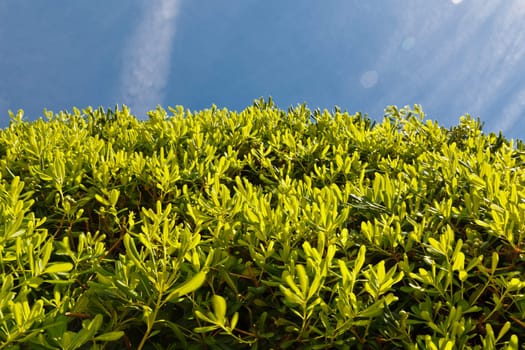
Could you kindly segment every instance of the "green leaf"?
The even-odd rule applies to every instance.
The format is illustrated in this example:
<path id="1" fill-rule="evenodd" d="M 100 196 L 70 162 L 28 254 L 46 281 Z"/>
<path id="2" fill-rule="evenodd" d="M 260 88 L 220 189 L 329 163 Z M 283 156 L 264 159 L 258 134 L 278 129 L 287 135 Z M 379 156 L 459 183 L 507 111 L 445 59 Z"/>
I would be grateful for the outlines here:
<path id="1" fill-rule="evenodd" d="M 34 277 L 28 280 L 27 281 L 27 285 L 32 288 L 35 289 L 37 289 L 44 281 L 45 280 L 39 277 Z"/>
<path id="2" fill-rule="evenodd" d="M 86 320 L 82 322 L 82 329 L 77 333 L 65 332 L 71 336 L 66 339 L 66 333 L 63 338 L 63 343 L 68 341 L 69 345 L 68 346 L 64 346 L 64 348 L 69 349 L 77 349 L 92 339 L 102 325 L 103 317 L 101 314 L 97 314 L 92 320 Z"/>
<path id="3" fill-rule="evenodd" d="M 343 286 L 345 289 L 349 287 L 350 285 L 351 277 L 352 277 L 350 272 L 344 260 L 342 259 L 338 259 L 338 263 L 340 272 L 342 277 Z"/>
<path id="4" fill-rule="evenodd" d="M 134 240 L 130 235 L 126 233 L 124 236 L 123 241 L 124 245 L 126 249 L 127 255 L 133 262 L 136 266 L 142 270 L 145 270 L 144 264 L 138 251 Z"/>
<path id="5" fill-rule="evenodd" d="M 221 296 L 217 295 L 213 295 L 212 298 L 212 304 L 216 320 L 222 325 L 224 325 L 226 312 L 226 307 L 227 307 L 225 299 Z"/>
<path id="6" fill-rule="evenodd" d="M 286 301 L 294 305 L 297 304 L 303 304 L 303 302 L 304 302 L 302 298 L 296 294 L 290 291 L 291 290 L 281 285 L 278 286 L 285 297 Z"/>
<path id="7" fill-rule="evenodd" d="M 321 287 L 321 282 L 323 278 L 324 277 L 320 271 L 316 271 L 318 272 L 316 273 L 313 281 L 309 287 L 307 298 L 308 300 L 312 298 L 319 290 Z"/>
<path id="8" fill-rule="evenodd" d="M 507 349 L 512 350 L 518 350 L 519 348 L 519 340 L 516 334 L 512 334 L 508 345 Z"/>
<path id="9" fill-rule="evenodd" d="M 70 263 L 64 262 L 66 263 L 57 263 L 49 264 L 43 272 L 44 273 L 56 273 L 67 272 L 73 269 L 74 265 Z"/>
<path id="10" fill-rule="evenodd" d="M 366 253 L 366 246 L 362 244 L 357 255 L 354 266 L 354 271 L 360 271 L 364 265 Z"/>
<path id="11" fill-rule="evenodd" d="M 244 213 L 246 217 L 249 221 L 251 223 L 258 223 L 259 221 L 259 217 L 248 207 L 247 206 L 244 210 Z"/>
<path id="12" fill-rule="evenodd" d="M 446 346 L 445 344 L 444 350 L 452 350 L 454 346 L 454 341 L 453 343 L 450 339 L 448 342 L 447 340 Z"/>
<path id="13" fill-rule="evenodd" d="M 509 291 L 516 291 L 522 288 L 525 284 L 525 282 L 523 282 L 518 278 L 511 278 L 511 280 L 507 282 L 507 287 Z"/>
<path id="14" fill-rule="evenodd" d="M 433 249 L 440 254 L 445 255 L 446 257 L 446 253 L 442 247 L 442 246 L 441 242 L 432 237 L 431 236 L 428 240 L 428 241 Z"/>
<path id="15" fill-rule="evenodd" d="M 239 319 L 239 313 L 237 312 L 235 312 L 232 317 L 230 324 L 230 327 L 233 329 L 235 329 Z"/>
<path id="16" fill-rule="evenodd" d="M 11 310 L 14 315 L 15 321 L 18 326 L 21 327 L 24 325 L 27 316 L 25 312 L 24 311 L 25 307 L 24 309 L 23 303 L 20 302 L 15 302 L 12 307 Z M 27 301 L 23 302 L 27 305 Z"/>
<path id="17" fill-rule="evenodd" d="M 106 199 L 98 194 L 95 194 L 95 199 L 99 202 L 105 206 L 111 206 L 110 202 Z"/>
<path id="18" fill-rule="evenodd" d="M 499 254 L 497 252 L 493 252 L 492 254 L 491 269 L 491 273 L 494 274 L 496 272 L 499 260 Z"/>
<path id="19" fill-rule="evenodd" d="M 461 282 L 465 282 L 466 281 L 468 277 L 468 273 L 464 270 L 460 270 L 459 273 L 459 278 Z"/>
<path id="20" fill-rule="evenodd" d="M 309 279 L 307 274 L 303 265 L 297 265 L 296 268 L 299 279 L 300 286 L 301 290 L 303 296 L 306 296 L 309 286 Z"/>
<path id="21" fill-rule="evenodd" d="M 199 310 L 195 310 L 195 314 L 197 317 L 198 318 L 206 322 L 211 323 L 215 323 L 215 320 L 213 320 L 204 314 L 200 311 Z"/>
<path id="22" fill-rule="evenodd" d="M 120 193 L 117 189 L 112 189 L 109 197 L 111 206 L 113 207 L 117 204 Z"/>
<path id="23" fill-rule="evenodd" d="M 453 264 L 452 269 L 454 271 L 459 271 L 464 270 L 464 266 L 465 256 L 463 252 L 458 252 Z"/>
<path id="24" fill-rule="evenodd" d="M 111 341 L 115 341 L 119 339 L 123 336 L 124 336 L 125 332 L 121 331 L 111 331 L 113 332 L 108 332 L 100 335 L 94 338 L 95 341 L 107 341 L 107 342 Z"/>
<path id="25" fill-rule="evenodd" d="M 204 333 L 214 331 L 220 328 L 220 326 L 216 325 L 213 325 L 209 326 L 197 327 L 193 329 L 196 333 Z"/>
<path id="26" fill-rule="evenodd" d="M 189 280 L 173 290 L 166 298 L 166 302 L 175 302 L 176 299 L 182 296 L 193 292 L 202 286 L 206 279 L 207 271 L 201 270 Z"/>
<path id="27" fill-rule="evenodd" d="M 508 332 L 511 327 L 511 323 L 508 321 L 507 321 L 500 330 L 496 339 L 496 343 L 497 342 Z"/>
<path id="28" fill-rule="evenodd" d="M 302 299 L 303 295 L 302 292 L 297 285 L 294 280 L 292 276 L 289 272 L 285 271 L 284 270 L 282 279 L 291 287 L 295 294 L 301 297 Z"/>

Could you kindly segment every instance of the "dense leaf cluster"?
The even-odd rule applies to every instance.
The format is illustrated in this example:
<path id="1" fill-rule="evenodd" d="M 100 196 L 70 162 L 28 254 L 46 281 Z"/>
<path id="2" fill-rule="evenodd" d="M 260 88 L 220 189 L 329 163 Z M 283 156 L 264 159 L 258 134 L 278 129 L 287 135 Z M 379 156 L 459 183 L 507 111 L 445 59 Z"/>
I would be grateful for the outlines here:
<path id="1" fill-rule="evenodd" d="M 22 114 L 12 115 L 10 125 L 0 133 L 0 349 L 205 349 L 277 349 L 292 348 L 389 349 L 522 348 L 525 341 L 525 153 L 522 146 L 495 134 L 484 135 L 479 122 L 465 115 L 455 127 L 445 128 L 425 118 L 421 108 L 386 108 L 384 120 L 378 124 L 359 114 L 308 110 L 304 105 L 284 111 L 261 99 L 240 113 L 215 108 L 193 113 L 182 108 L 152 111 L 147 121 L 138 121 L 126 108 L 113 110 L 91 109 L 55 114 L 33 122 L 22 121 Z"/>

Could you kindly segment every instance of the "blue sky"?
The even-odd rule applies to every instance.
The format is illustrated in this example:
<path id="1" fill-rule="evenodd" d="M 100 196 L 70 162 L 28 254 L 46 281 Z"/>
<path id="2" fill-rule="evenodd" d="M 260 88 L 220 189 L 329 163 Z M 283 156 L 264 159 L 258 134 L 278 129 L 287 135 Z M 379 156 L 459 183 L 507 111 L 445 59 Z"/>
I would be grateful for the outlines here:
<path id="1" fill-rule="evenodd" d="M 335 105 L 352 113 L 360 111 L 379 121 L 386 106 L 421 104 L 428 116 L 446 126 L 457 124 L 459 117 L 466 113 L 482 118 L 485 132 L 502 130 L 507 137 L 525 139 L 525 4 L 523 0 L 426 0 L 329 0 L 325 1 L 309 0 L 218 0 L 202 1 L 180 0 L 55 0 L 51 1 L 1 0 L 0 5 L 0 127 L 8 124 L 8 110 L 23 109 L 28 120 L 40 117 L 44 108 L 55 111 L 70 110 L 74 107 L 128 105 L 137 116 L 142 118 L 157 105 L 168 106 L 182 105 L 192 110 L 205 109 L 213 104 L 240 111 L 258 98 L 271 96 L 282 109 L 305 102 L 309 107 L 333 110 Z"/>

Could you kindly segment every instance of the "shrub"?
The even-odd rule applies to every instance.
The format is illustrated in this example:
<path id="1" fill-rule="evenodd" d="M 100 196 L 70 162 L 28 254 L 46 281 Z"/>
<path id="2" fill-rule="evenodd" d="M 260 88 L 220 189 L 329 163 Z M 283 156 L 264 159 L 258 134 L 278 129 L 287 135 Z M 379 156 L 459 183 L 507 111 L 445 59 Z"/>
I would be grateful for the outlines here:
<path id="1" fill-rule="evenodd" d="M 45 118 L 27 123 L 19 112 L 0 133 L 0 349 L 170 349 L 399 348 L 416 349 L 493 348 L 518 349 L 525 341 L 525 252 L 525 151 L 522 143 L 483 133 L 480 122 L 464 115 L 457 126 L 445 128 L 425 118 L 422 108 L 387 108 L 380 124 L 360 114 L 308 110 L 304 105 L 282 111 L 270 101 L 259 100 L 239 113 L 215 108 L 192 113 L 180 107 L 151 111 L 147 121 L 139 121 L 126 109 L 74 109 L 72 113 L 46 114 Z"/>

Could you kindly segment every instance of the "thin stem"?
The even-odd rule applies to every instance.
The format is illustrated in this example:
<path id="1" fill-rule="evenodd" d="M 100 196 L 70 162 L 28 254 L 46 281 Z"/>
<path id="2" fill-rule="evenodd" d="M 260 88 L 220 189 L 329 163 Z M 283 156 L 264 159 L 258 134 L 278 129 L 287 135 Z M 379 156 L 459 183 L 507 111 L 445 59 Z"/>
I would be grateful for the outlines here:
<path id="1" fill-rule="evenodd" d="M 499 301 L 492 310 L 485 318 L 484 316 L 483 322 L 487 321 L 495 312 L 497 312 L 507 294 L 508 290 L 504 290 L 506 291 L 504 292 L 499 300 Z"/>
<path id="2" fill-rule="evenodd" d="M 138 350 L 142 350 L 145 345 L 146 341 L 147 341 L 155 323 L 158 313 L 162 305 L 162 293 L 159 293 L 155 307 L 153 311 L 153 318 L 148 318 L 147 323 L 147 328 L 145 333 L 141 340 L 141 341 L 137 349 Z"/>

